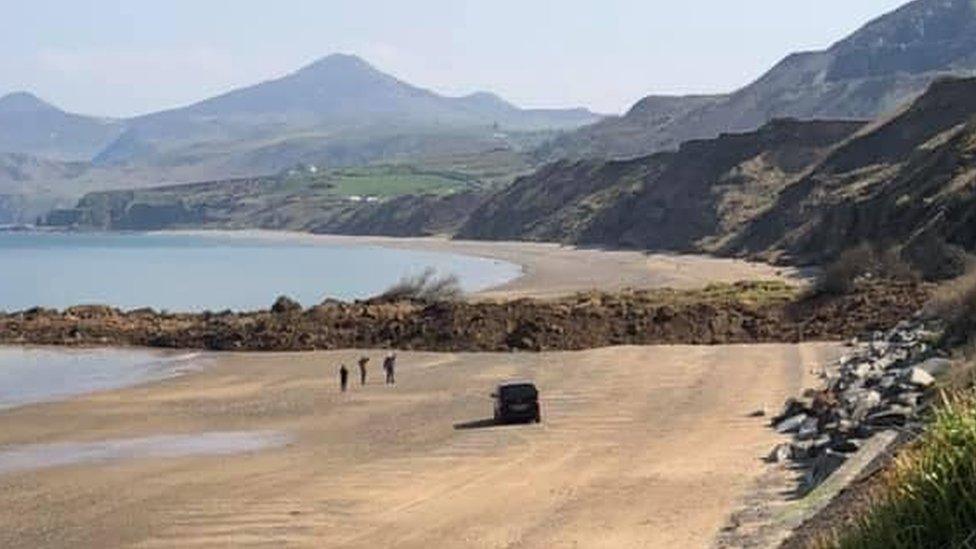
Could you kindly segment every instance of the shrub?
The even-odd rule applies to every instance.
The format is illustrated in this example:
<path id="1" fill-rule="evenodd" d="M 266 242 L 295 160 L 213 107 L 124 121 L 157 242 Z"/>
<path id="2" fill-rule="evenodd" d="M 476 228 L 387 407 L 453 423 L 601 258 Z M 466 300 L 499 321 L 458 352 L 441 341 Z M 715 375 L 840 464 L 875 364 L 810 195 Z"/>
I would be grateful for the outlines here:
<path id="1" fill-rule="evenodd" d="M 271 311 L 277 314 L 285 314 L 298 312 L 302 312 L 302 306 L 294 300 L 286 296 L 279 296 L 271 307 Z"/>
<path id="2" fill-rule="evenodd" d="M 972 270 L 967 274 L 941 286 L 927 305 L 924 312 L 928 315 L 940 318 L 947 322 L 947 336 L 951 345 L 957 345 L 972 342 L 976 333 L 976 270 Z"/>
<path id="3" fill-rule="evenodd" d="M 429 303 L 444 301 L 454 301 L 459 299 L 463 294 L 458 277 L 453 275 L 438 276 L 434 268 L 428 268 L 418 275 L 404 277 L 377 297 L 377 301 L 404 301 L 408 300 Z"/>
<path id="4" fill-rule="evenodd" d="M 879 249 L 867 244 L 862 244 L 845 251 L 833 262 L 826 267 L 816 282 L 815 288 L 818 293 L 837 295 L 851 293 L 861 279 L 899 280 L 917 280 L 918 276 L 909 264 L 903 260 L 896 249 Z"/>
<path id="5" fill-rule="evenodd" d="M 886 548 L 967 547 L 976 542 L 976 426 L 976 392 L 970 389 L 945 399 L 936 410 L 930 427 L 916 444 L 897 458 L 879 490 L 873 495 L 872 504 L 863 516 L 848 528 L 821 542 L 821 546 L 857 549 Z"/>

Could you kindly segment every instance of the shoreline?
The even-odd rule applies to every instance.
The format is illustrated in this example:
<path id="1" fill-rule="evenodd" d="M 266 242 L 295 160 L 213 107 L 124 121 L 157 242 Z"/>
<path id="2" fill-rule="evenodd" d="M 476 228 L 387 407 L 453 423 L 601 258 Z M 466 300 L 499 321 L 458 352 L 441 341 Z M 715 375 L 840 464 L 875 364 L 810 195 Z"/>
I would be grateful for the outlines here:
<path id="1" fill-rule="evenodd" d="M 541 242 L 453 240 L 445 237 L 400 237 L 331 235 L 254 229 L 236 230 L 193 230 L 154 231 L 149 234 L 160 234 L 255 239 L 274 241 L 304 241 L 312 244 L 334 246 L 359 246 L 453 254 L 511 263 L 521 268 L 521 274 L 513 279 L 470 294 L 474 300 L 509 300 L 525 298 L 556 298 L 589 291 L 616 292 L 627 289 L 654 289 L 669 288 L 682 290 L 702 288 L 714 283 L 731 283 L 749 280 L 775 280 L 797 285 L 804 284 L 805 277 L 799 269 L 743 260 L 702 255 L 588 248 Z"/>

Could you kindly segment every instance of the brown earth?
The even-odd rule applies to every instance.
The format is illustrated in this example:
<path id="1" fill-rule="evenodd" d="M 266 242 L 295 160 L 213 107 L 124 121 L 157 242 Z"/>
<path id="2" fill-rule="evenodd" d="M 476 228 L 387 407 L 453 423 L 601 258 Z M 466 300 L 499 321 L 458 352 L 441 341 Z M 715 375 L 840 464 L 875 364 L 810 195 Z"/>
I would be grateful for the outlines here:
<path id="1" fill-rule="evenodd" d="M 520 300 L 501 302 L 446 302 L 430 304 L 411 302 L 327 302 L 304 311 L 272 312 L 173 314 L 144 310 L 125 312 L 107 307 L 85 306 L 58 311 L 39 309 L 0 315 L 0 344 L 109 345 L 222 350 L 281 351 L 353 348 L 394 348 L 437 351 L 577 350 L 617 345 L 753 343 L 842 339 L 891 326 L 917 312 L 927 299 L 929 286 L 908 283 L 863 285 L 853 294 L 836 297 L 798 297 L 796 289 L 778 282 L 755 282 L 713 286 L 700 291 L 648 290 L 610 294 L 593 292 L 555 300 Z"/>

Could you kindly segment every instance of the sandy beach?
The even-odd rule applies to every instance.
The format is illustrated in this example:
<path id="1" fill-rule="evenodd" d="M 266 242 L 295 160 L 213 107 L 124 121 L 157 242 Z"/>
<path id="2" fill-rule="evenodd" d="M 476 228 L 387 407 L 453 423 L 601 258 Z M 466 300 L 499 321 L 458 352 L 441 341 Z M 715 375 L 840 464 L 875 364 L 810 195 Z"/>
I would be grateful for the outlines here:
<path id="1" fill-rule="evenodd" d="M 369 384 L 340 395 L 333 376 L 337 362 L 352 363 L 358 352 L 217 355 L 214 365 L 179 378 L 52 403 L 31 405 L 0 413 L 0 455 L 24 444 L 85 443 L 84 448 L 146 436 L 236 432 L 278 433 L 288 445 L 215 456 L 142 457 L 0 473 L 0 547 L 233 547 L 245 545 L 276 547 L 706 547 L 763 469 L 759 458 L 777 438 L 761 419 L 747 417 L 752 410 L 777 403 L 809 382 L 809 371 L 840 351 L 832 344 L 709 347 L 622 347 L 574 353 L 512 354 L 400 354 L 399 383 L 394 389 L 381 384 L 375 358 Z M 544 418 L 542 425 L 493 427 L 484 425 L 492 410 L 488 395 L 496 381 L 511 378 L 533 378 L 541 388 Z"/>
<path id="2" fill-rule="evenodd" d="M 257 238 L 275 240 L 298 240 L 332 246 L 372 246 L 459 254 L 505 261 L 522 267 L 522 277 L 475 294 L 474 299 L 549 298 L 590 290 L 616 291 L 624 289 L 664 288 L 691 289 L 722 282 L 729 283 L 745 280 L 783 280 L 799 283 L 802 279 L 796 269 L 734 259 L 718 258 L 709 256 L 654 253 L 580 248 L 551 243 L 452 240 L 440 237 L 406 238 L 359 236 L 317 235 L 305 233 L 246 230 L 242 231 L 173 231 L 169 232 L 200 235 L 217 234 L 223 237 Z"/>

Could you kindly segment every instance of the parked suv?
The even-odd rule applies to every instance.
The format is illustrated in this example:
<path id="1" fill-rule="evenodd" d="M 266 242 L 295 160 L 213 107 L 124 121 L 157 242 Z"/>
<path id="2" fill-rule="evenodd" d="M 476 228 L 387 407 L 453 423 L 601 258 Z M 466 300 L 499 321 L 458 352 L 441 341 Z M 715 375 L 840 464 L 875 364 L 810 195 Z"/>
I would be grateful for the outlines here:
<path id="1" fill-rule="evenodd" d="M 494 420 L 499 423 L 505 423 L 521 421 L 538 423 L 542 420 L 538 396 L 538 391 L 534 384 L 526 382 L 508 383 L 499 385 L 491 396 L 494 400 Z"/>

